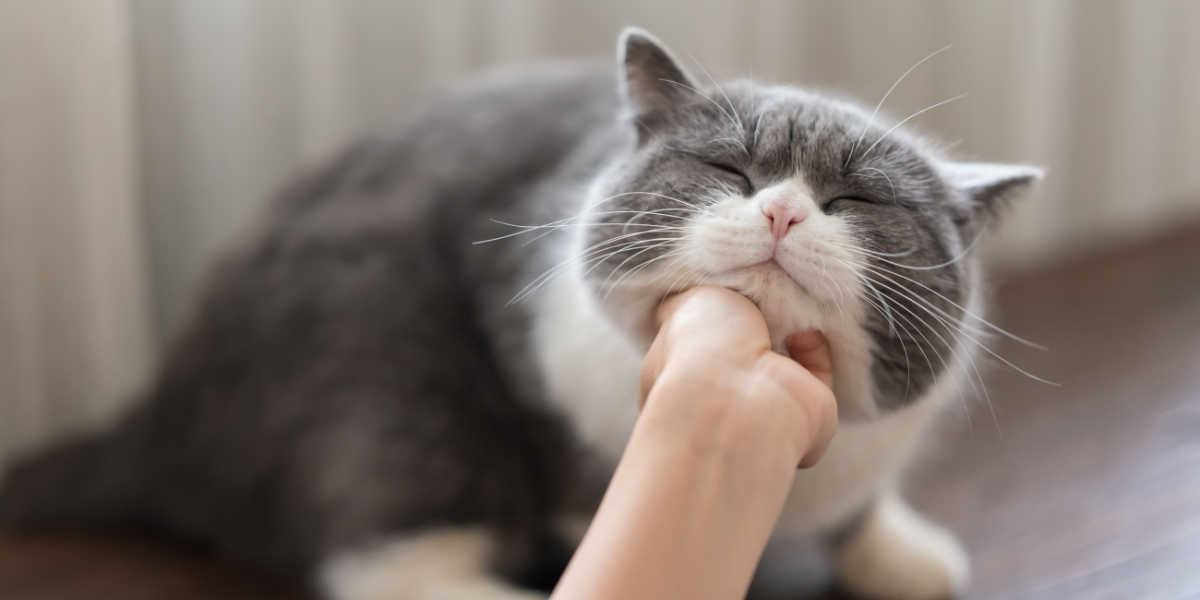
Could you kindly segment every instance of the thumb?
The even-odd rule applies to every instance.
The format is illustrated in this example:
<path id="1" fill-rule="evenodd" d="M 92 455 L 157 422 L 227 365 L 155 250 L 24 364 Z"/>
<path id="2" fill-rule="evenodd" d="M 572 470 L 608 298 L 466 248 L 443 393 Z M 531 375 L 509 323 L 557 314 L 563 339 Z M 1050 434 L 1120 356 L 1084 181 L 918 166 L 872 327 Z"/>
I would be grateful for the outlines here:
<path id="1" fill-rule="evenodd" d="M 785 341 L 790 357 L 804 367 L 832 390 L 833 380 L 833 369 L 832 360 L 827 339 L 820 331 L 813 330 L 794 333 L 788 337 Z"/>

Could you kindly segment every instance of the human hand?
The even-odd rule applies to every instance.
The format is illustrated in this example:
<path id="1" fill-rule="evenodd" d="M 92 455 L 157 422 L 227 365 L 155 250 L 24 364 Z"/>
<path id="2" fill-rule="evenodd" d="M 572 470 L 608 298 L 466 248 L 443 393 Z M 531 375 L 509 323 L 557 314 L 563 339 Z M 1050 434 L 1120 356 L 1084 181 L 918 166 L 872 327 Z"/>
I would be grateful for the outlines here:
<path id="1" fill-rule="evenodd" d="M 786 338 L 790 358 L 771 351 L 766 322 L 756 306 L 743 296 L 723 288 L 702 286 L 675 295 L 662 302 L 656 314 L 660 329 L 643 363 L 641 382 L 642 419 L 654 419 L 668 431 L 701 449 L 743 453 L 778 453 L 780 447 L 788 449 L 788 459 L 803 468 L 814 465 L 822 455 L 837 427 L 837 412 L 832 387 L 832 364 L 827 343 L 820 331 L 797 332 Z"/>
<path id="2" fill-rule="evenodd" d="M 699 287 L 665 300 L 656 313 L 660 329 L 644 360 L 641 383 L 642 412 L 590 528 L 553 594 L 555 599 L 632 598 L 742 598 L 795 480 L 796 468 L 814 465 L 831 439 L 838 418 L 831 386 L 831 362 L 824 336 L 812 331 L 788 337 L 789 358 L 771 351 L 765 320 L 753 303 L 735 292 L 715 287 Z"/>

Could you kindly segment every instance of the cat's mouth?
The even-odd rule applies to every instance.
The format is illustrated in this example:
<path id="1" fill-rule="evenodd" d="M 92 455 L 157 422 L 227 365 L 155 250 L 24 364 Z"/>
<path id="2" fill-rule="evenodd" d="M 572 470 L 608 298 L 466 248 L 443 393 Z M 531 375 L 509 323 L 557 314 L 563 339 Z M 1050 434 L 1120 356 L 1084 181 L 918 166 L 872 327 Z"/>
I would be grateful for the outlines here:
<path id="1" fill-rule="evenodd" d="M 728 271 L 713 279 L 714 282 L 744 295 L 756 304 L 766 320 L 770 334 L 772 348 L 784 352 L 786 336 L 794 332 L 813 329 L 827 331 L 833 324 L 835 312 L 830 310 L 828 304 L 811 291 L 810 287 L 797 281 L 783 266 L 772 259 Z"/>
<path id="2" fill-rule="evenodd" d="M 773 257 L 750 265 L 729 270 L 714 277 L 718 281 L 735 281 L 741 284 L 735 287 L 745 286 L 755 289 L 767 289 L 776 288 L 781 285 L 795 288 L 800 292 L 814 299 L 819 299 L 810 288 L 789 273 L 786 268 Z"/>

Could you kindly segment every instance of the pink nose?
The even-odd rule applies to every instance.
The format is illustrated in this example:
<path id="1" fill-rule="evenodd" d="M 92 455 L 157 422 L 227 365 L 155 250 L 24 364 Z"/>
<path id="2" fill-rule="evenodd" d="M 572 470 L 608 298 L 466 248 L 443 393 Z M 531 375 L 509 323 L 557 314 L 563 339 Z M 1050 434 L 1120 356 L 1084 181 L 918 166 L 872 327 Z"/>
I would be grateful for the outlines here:
<path id="1" fill-rule="evenodd" d="M 769 228 L 776 240 L 782 239 L 793 225 L 800 223 L 807 217 L 807 211 L 796 203 L 785 198 L 776 196 L 763 204 L 762 211 L 768 221 Z"/>

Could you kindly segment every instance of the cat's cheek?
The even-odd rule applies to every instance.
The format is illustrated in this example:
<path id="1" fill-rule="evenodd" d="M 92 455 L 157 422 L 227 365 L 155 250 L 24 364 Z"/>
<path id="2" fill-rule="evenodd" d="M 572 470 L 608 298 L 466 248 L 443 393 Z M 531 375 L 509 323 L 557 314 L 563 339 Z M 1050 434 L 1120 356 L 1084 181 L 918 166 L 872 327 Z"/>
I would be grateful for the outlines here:
<path id="1" fill-rule="evenodd" d="M 702 272 L 718 274 L 747 267 L 771 259 L 774 251 L 774 244 L 763 216 L 757 209 L 742 199 L 736 201 L 725 201 L 710 208 L 710 216 L 695 223 L 688 232 L 686 241 L 691 262 Z"/>
<path id="2" fill-rule="evenodd" d="M 880 409 L 875 400 L 870 370 L 871 363 L 870 344 L 862 330 L 846 327 L 835 327 L 825 332 L 830 343 L 834 369 L 834 392 L 837 399 L 840 419 L 847 422 L 867 421 L 880 417 Z"/>
<path id="3" fill-rule="evenodd" d="M 648 350 L 657 332 L 655 317 L 657 306 L 667 294 L 665 292 L 660 294 L 627 288 L 614 290 L 602 297 L 595 297 L 600 312 L 621 331 L 625 333 L 631 342 L 642 352 Z"/>

